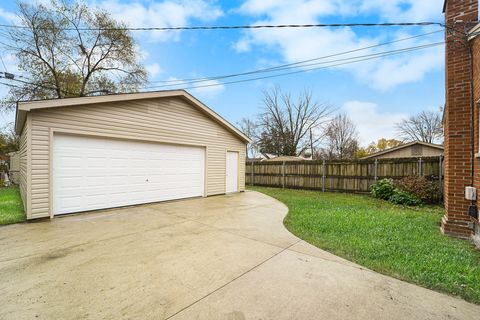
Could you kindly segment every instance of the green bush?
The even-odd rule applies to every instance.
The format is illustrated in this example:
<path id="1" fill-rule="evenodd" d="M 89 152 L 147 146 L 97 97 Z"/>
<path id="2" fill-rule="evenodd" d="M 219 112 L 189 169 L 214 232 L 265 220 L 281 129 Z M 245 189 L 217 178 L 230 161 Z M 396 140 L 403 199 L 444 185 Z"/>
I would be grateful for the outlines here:
<path id="1" fill-rule="evenodd" d="M 396 204 L 408 206 L 418 206 L 422 204 L 422 202 L 419 198 L 414 195 L 407 192 L 401 190 L 395 189 L 394 194 L 390 197 L 389 201 Z"/>
<path id="2" fill-rule="evenodd" d="M 371 189 L 371 194 L 376 198 L 386 200 L 396 204 L 408 206 L 417 206 L 422 204 L 422 199 L 410 190 L 416 191 L 414 181 L 416 177 L 408 177 L 408 178 L 402 179 L 402 183 L 397 183 L 398 188 L 392 179 L 384 179 L 380 180 L 373 185 Z M 400 187 L 405 186 L 405 190 Z M 422 196 L 425 196 L 429 193 L 424 193 L 426 194 Z"/>
<path id="3" fill-rule="evenodd" d="M 410 176 L 402 179 L 396 183 L 397 188 L 409 194 L 413 195 L 424 203 L 438 203 L 440 199 L 440 193 L 438 181 L 435 177 L 422 177 Z"/>
<path id="4" fill-rule="evenodd" d="M 395 191 L 395 187 L 394 183 L 392 179 L 382 179 L 377 182 L 372 186 L 371 190 L 371 194 L 376 198 L 382 199 L 384 200 L 388 200 L 391 198 Z"/>

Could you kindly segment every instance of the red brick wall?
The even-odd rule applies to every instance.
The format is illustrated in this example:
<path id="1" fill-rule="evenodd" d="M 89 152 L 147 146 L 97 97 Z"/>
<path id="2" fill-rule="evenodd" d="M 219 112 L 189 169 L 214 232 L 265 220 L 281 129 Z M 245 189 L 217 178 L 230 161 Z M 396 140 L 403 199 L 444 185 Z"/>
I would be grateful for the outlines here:
<path id="1" fill-rule="evenodd" d="M 471 116 L 472 118 L 470 75 L 471 70 L 470 52 L 464 41 L 459 38 L 469 26 L 464 23 L 478 20 L 478 0 L 448 0 L 445 9 L 445 15 L 446 25 L 460 31 L 453 34 L 446 32 L 446 100 L 444 124 L 445 140 L 445 214 L 442 220 L 442 231 L 447 234 L 463 237 L 469 237 L 472 233 L 469 223 L 471 221 L 467 211 L 469 203 L 464 197 L 465 186 L 472 186 L 471 168 L 472 164 L 472 144 L 471 133 L 472 125 Z M 479 71 L 480 66 L 475 63 L 475 74 Z M 475 39 L 473 43 L 476 51 L 478 46 Z M 478 127 L 474 130 L 478 136 Z M 478 137 L 475 145 L 478 146 Z M 474 62 L 480 62 L 479 58 Z M 479 85 L 475 83 L 474 88 Z"/>

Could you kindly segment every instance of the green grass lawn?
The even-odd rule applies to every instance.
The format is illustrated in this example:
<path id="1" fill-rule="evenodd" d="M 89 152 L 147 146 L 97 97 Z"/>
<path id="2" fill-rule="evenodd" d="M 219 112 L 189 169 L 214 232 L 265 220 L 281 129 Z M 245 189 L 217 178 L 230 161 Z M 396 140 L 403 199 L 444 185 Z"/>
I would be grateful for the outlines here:
<path id="1" fill-rule="evenodd" d="M 11 187 L 7 188 L 0 187 L 0 225 L 15 223 L 25 221 L 25 216 L 22 201 L 20 195 L 19 189 L 15 187 Z"/>
<path id="2" fill-rule="evenodd" d="M 439 230 L 439 222 L 443 213 L 443 208 L 432 206 L 417 208 L 405 208 L 366 196 L 336 193 L 257 187 L 249 188 L 264 193 L 284 202 L 289 208 L 289 212 L 284 221 L 285 226 L 295 235 L 316 246 L 376 271 L 385 274 L 432 289 L 458 296 L 475 303 L 480 303 L 480 252 L 467 241 L 450 238 L 442 235 Z"/>

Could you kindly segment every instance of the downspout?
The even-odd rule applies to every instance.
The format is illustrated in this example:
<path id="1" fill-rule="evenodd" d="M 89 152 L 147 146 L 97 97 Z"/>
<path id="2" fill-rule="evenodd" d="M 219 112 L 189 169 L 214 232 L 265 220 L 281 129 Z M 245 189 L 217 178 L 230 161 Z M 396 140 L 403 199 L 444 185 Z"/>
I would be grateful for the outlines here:
<path id="1" fill-rule="evenodd" d="M 471 144 L 471 185 L 473 188 L 474 182 L 474 172 L 475 150 L 474 134 L 475 126 L 475 119 L 474 115 L 475 111 L 474 92 L 474 74 L 473 67 L 474 69 L 473 60 L 473 51 L 471 43 L 467 38 L 467 44 L 469 52 L 470 68 L 470 96 L 471 118 L 471 128 L 470 132 Z M 474 202 L 472 199 L 472 204 Z"/>
<path id="2" fill-rule="evenodd" d="M 474 89 L 474 74 L 473 67 L 474 69 L 473 56 L 473 50 L 472 45 L 467 36 L 466 42 L 468 49 L 469 53 L 470 65 L 470 96 L 471 118 L 471 128 L 470 132 L 471 144 L 471 186 L 474 187 L 474 164 L 476 159 L 475 156 L 475 143 L 474 139 L 475 133 L 475 112 Z M 478 212 L 476 204 L 476 200 L 471 200 L 471 203 L 468 209 L 468 215 L 473 218 L 478 219 Z"/>

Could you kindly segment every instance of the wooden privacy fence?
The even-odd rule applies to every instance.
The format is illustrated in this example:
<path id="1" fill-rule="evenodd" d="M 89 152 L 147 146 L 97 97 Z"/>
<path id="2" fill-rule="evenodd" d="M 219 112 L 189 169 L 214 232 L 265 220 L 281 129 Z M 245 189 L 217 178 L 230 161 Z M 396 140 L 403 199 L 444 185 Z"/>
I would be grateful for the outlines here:
<path id="1" fill-rule="evenodd" d="M 441 192 L 443 188 L 443 156 L 438 157 L 406 158 L 400 158 L 369 160 L 335 161 L 307 161 L 267 162 L 250 161 L 246 162 L 246 184 L 253 185 L 303 189 L 313 189 L 325 191 L 336 191 L 358 193 L 365 193 L 370 191 L 370 186 L 380 179 L 389 178 L 397 180 L 409 176 L 428 176 L 438 181 Z"/>

